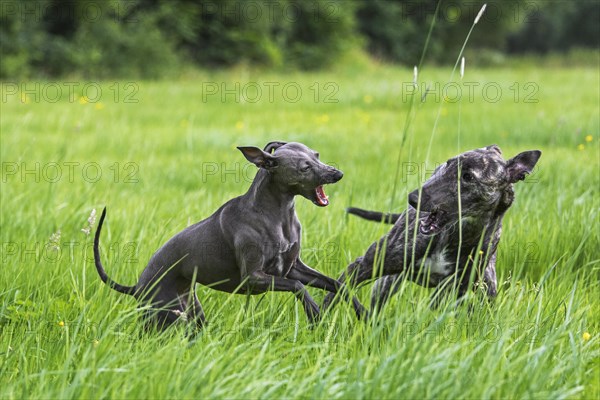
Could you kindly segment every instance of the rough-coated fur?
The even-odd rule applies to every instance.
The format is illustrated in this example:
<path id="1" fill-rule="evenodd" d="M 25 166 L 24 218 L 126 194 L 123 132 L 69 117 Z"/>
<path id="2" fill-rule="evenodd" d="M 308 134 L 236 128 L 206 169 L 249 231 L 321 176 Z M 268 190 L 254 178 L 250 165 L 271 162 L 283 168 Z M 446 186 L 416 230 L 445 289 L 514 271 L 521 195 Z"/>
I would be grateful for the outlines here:
<path id="1" fill-rule="evenodd" d="M 538 150 L 524 152 L 505 162 L 497 145 L 466 152 L 450 159 L 436 169 L 420 190 L 413 191 L 408 197 L 410 207 L 402 214 L 390 214 L 353 208 L 347 210 L 366 219 L 394 223 L 390 232 L 370 246 L 365 254 L 349 265 L 339 280 L 351 285 L 356 285 L 366 280 L 379 276 L 372 292 L 371 310 L 379 309 L 398 289 L 400 279 L 408 279 L 427 287 L 436 287 L 432 304 L 439 302 L 441 295 L 449 292 L 449 288 L 455 286 L 459 297 L 467 291 L 474 267 L 474 282 L 484 285 L 489 297 L 494 298 L 497 292 L 496 271 L 496 253 L 502 229 L 502 218 L 514 199 L 513 183 L 523 179 L 533 169 L 541 154 Z M 328 307 L 334 298 L 334 294 L 327 294 L 324 305 Z"/>

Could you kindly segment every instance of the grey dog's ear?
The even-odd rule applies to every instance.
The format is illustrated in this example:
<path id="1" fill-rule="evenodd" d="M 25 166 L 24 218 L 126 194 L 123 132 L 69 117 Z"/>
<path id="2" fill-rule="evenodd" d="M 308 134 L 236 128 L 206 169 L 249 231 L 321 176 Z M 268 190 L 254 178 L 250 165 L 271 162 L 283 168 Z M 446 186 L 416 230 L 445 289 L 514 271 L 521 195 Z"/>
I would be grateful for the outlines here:
<path id="1" fill-rule="evenodd" d="M 508 175 L 508 179 L 511 184 L 520 180 L 524 180 L 526 175 L 530 173 L 533 169 L 539 159 L 541 155 L 541 151 L 537 150 L 534 150 L 521 153 L 506 162 L 506 168 Z"/>
<path id="2" fill-rule="evenodd" d="M 254 164 L 258 167 L 267 169 L 272 168 L 277 166 L 277 161 L 275 157 L 257 147 L 251 146 L 238 146 L 238 148 L 246 158 L 246 159 Z"/>
<path id="3" fill-rule="evenodd" d="M 273 152 L 280 147 L 286 144 L 287 144 L 287 142 L 275 141 L 271 141 L 273 142 L 269 142 L 264 148 L 264 151 L 268 153 L 272 153 Z"/>

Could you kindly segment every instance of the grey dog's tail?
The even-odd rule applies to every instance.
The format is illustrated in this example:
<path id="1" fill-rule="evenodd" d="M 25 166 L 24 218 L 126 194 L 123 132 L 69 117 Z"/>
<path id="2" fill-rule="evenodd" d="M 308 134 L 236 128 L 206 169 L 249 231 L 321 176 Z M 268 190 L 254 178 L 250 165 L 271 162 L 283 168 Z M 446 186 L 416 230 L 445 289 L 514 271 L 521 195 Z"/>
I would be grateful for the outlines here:
<path id="1" fill-rule="evenodd" d="M 346 209 L 347 213 L 356 215 L 364 219 L 374 221 L 380 222 L 384 222 L 390 224 L 394 224 L 399 218 L 401 214 L 389 213 L 384 213 L 376 211 L 370 211 L 358 208 L 350 207 Z"/>
<path id="2" fill-rule="evenodd" d="M 117 283 L 110 278 L 106 273 L 102 265 L 100 257 L 99 246 L 99 241 L 101 230 L 106 214 L 106 207 L 105 207 L 100 218 L 97 230 L 95 234 L 94 245 L 94 251 L 95 265 L 99 275 L 103 282 L 110 286 L 113 289 L 121 293 L 131 295 L 133 296 L 135 293 L 135 286 L 124 286 Z"/>

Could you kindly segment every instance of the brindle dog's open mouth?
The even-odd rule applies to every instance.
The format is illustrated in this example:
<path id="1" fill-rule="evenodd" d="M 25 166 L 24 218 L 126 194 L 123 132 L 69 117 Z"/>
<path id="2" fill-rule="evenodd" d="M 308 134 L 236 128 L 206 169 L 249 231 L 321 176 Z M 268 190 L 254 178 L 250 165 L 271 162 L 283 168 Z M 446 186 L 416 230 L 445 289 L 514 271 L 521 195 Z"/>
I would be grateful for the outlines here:
<path id="1" fill-rule="evenodd" d="M 315 198 L 312 202 L 318 206 L 323 207 L 328 206 L 329 202 L 328 197 L 325 193 L 323 186 L 324 185 L 320 185 L 315 188 Z"/>
<path id="2" fill-rule="evenodd" d="M 428 213 L 426 218 L 419 220 L 419 230 L 421 234 L 427 235 L 431 235 L 439 232 L 443 226 L 443 217 L 444 213 L 439 210 L 434 210 Z"/>

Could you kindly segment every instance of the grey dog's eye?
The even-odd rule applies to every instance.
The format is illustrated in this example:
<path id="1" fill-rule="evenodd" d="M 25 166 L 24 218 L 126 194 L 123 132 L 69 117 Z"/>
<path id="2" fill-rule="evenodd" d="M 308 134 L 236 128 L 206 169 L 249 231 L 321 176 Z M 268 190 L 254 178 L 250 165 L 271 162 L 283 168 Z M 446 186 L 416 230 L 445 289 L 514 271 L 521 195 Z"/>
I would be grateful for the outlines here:
<path id="1" fill-rule="evenodd" d="M 301 172 L 306 172 L 310 170 L 310 166 L 306 166 L 302 168 L 301 167 Z"/>
<path id="2" fill-rule="evenodd" d="M 462 178 L 464 181 L 469 182 L 473 180 L 473 176 L 470 173 L 466 172 L 464 174 L 463 172 Z"/>

